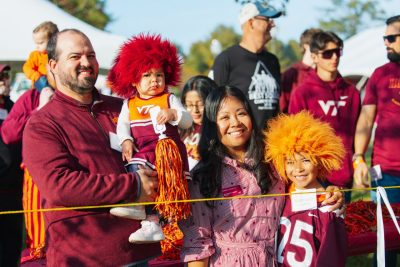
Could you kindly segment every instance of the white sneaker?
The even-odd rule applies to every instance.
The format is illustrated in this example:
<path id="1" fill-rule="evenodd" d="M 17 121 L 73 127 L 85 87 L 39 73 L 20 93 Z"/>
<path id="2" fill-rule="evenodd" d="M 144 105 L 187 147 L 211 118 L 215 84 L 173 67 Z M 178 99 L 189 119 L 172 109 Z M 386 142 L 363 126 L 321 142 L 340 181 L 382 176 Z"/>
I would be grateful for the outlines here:
<path id="1" fill-rule="evenodd" d="M 151 221 L 144 220 L 142 221 L 141 222 L 141 228 L 140 228 L 129 236 L 129 242 L 134 243 L 140 244 L 141 243 L 152 243 L 161 241 L 165 239 L 165 237 L 160 226 L 160 225 L 155 222 Z"/>
<path id="2" fill-rule="evenodd" d="M 115 216 L 132 219 L 138 220 L 142 220 L 146 219 L 146 216 L 145 207 L 141 205 L 142 206 L 122 207 L 118 207 L 112 208 L 110 209 L 110 213 Z"/>

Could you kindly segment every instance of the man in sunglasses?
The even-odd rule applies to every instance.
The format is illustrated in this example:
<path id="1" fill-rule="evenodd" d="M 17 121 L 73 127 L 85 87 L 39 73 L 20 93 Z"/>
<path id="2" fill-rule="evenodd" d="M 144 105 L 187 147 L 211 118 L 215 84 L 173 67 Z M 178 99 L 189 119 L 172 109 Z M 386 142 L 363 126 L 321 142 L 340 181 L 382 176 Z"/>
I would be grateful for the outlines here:
<path id="1" fill-rule="evenodd" d="M 375 121 L 377 125 L 373 147 L 372 160 L 373 171 L 371 174 L 371 187 L 382 186 L 396 186 L 400 185 L 400 154 L 398 150 L 400 146 L 400 121 L 399 117 L 400 111 L 400 15 L 387 19 L 386 23 L 387 25 L 383 39 L 387 52 L 387 56 L 390 62 L 377 68 L 373 73 L 368 82 L 361 112 L 357 125 L 355 139 L 355 153 L 353 159 L 355 167 L 356 166 L 354 174 L 355 185 L 361 188 L 370 186 L 368 178 L 368 168 L 365 162 L 364 155 L 368 147 Z M 400 203 L 400 189 L 386 189 L 388 198 L 391 203 Z M 396 266 L 397 255 L 396 252 L 387 252 L 385 256 L 386 260 L 386 266 Z M 371 194 L 372 200 L 376 200 L 376 192 L 372 190 Z"/>
<path id="2" fill-rule="evenodd" d="M 22 210 L 22 181 L 23 173 L 20 168 L 21 160 L 21 144 L 9 145 L 4 143 L 2 136 L 0 139 L 0 211 Z M 0 219 L 0 266 L 19 266 L 19 260 L 22 244 L 22 238 L 23 214 L 15 214 L 13 215 L 3 215 Z M 3 122 L 8 116 L 13 104 L 9 97 L 10 87 L 10 66 L 6 65 L 0 64 L 0 129 L 2 128 Z"/>
<path id="3" fill-rule="evenodd" d="M 254 115 L 259 127 L 264 128 L 266 121 L 270 118 L 276 116 L 279 110 L 280 80 L 280 66 L 277 57 L 265 50 L 266 43 L 271 40 L 271 30 L 275 25 L 273 19 L 281 16 L 281 12 L 263 2 L 256 2 L 252 3 L 248 3 L 243 6 L 239 15 L 239 20 L 243 33 L 242 39 L 240 43 L 227 49 L 217 56 L 209 76 L 214 79 L 219 86 L 226 85 L 234 86 L 243 91 L 250 103 Z"/>
<path id="4" fill-rule="evenodd" d="M 306 80 L 292 93 L 289 106 L 289 113 L 296 113 L 304 109 L 308 110 L 316 117 L 330 124 L 341 138 L 346 149 L 346 154 L 341 169 L 332 173 L 328 177 L 328 183 L 338 186 L 347 188 L 351 188 L 353 184 L 353 177 L 352 156 L 354 152 L 353 146 L 356 124 L 361 105 L 359 93 L 355 86 L 345 81 L 338 71 L 338 67 L 343 47 L 343 42 L 334 32 L 320 32 L 313 35 L 310 45 L 311 56 L 316 67 L 315 71 L 312 71 Z M 346 192 L 345 195 L 346 202 L 349 202 L 351 198 L 351 192 Z"/>

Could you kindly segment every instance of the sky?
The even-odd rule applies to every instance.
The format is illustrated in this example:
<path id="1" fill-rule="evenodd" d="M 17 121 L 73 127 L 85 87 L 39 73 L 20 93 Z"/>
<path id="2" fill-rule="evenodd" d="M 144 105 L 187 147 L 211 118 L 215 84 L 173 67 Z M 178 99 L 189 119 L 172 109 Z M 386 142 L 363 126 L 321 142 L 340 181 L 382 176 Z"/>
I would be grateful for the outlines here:
<path id="1" fill-rule="evenodd" d="M 192 43 L 207 39 L 212 31 L 219 25 L 232 26 L 237 33 L 241 33 L 240 27 L 237 19 L 241 6 L 233 0 L 108 0 L 106 6 L 106 12 L 111 15 L 114 21 L 109 24 L 106 29 L 111 32 L 128 38 L 142 32 L 158 33 L 182 47 L 184 52 L 188 53 Z M 278 18 L 274 21 L 277 26 L 273 35 L 279 39 L 286 42 L 291 39 L 298 40 L 300 35 L 306 28 L 318 26 L 318 20 L 322 18 L 324 14 L 320 9 L 329 5 L 330 1 L 324 0 L 290 0 L 287 5 L 287 9 L 286 16 Z M 389 16 L 398 14 L 400 10 L 400 0 L 379 0 L 380 4 Z"/>

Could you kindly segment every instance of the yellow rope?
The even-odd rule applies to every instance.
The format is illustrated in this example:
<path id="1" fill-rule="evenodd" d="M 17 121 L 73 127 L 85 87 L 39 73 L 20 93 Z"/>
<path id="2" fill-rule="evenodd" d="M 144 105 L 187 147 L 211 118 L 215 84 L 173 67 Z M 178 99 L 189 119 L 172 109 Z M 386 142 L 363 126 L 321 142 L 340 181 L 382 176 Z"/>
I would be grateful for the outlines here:
<path id="1" fill-rule="evenodd" d="M 90 206 L 63 207 L 57 208 L 38 209 L 32 210 L 26 210 L 4 211 L 0 212 L 0 215 L 17 214 L 24 213 L 39 212 L 62 211 L 74 210 L 93 209 L 97 209 L 119 207 L 123 207 L 145 205 L 167 204 L 172 203 L 190 203 L 210 201 L 220 201 L 238 199 L 245 199 L 258 198 L 269 197 L 286 196 L 291 193 L 280 193 L 278 194 L 271 194 L 257 195 L 245 196 L 241 195 L 237 196 L 229 197 L 203 198 L 184 200 L 167 201 L 161 202 L 149 202 L 117 204 Z M 349 189 L 343 189 L 332 191 L 318 191 L 318 193 L 325 192 L 338 192 L 361 191 L 367 191 L 376 190 L 378 187 L 370 187 L 372 188 Z M 386 186 L 382 188 L 389 189 L 400 189 L 400 185 L 398 186 Z M 294 192 L 291 194 L 310 194 L 310 192 Z"/>

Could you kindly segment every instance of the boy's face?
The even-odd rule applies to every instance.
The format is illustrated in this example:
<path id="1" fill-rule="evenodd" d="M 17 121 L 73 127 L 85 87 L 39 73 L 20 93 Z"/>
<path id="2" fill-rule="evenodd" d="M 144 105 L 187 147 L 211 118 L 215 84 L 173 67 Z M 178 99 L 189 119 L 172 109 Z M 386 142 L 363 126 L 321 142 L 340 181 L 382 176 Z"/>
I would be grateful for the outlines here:
<path id="1" fill-rule="evenodd" d="M 139 95 L 142 98 L 147 99 L 157 95 L 163 92 L 165 88 L 165 77 L 162 68 L 158 68 L 156 69 L 154 68 L 142 74 L 142 76 L 140 82 L 136 84 L 131 84 L 136 87 Z"/>
<path id="2" fill-rule="evenodd" d="M 39 31 L 35 33 L 33 33 L 33 39 L 36 46 L 36 49 L 40 52 L 45 52 L 47 47 L 48 40 L 47 36 L 44 31 Z"/>
<path id="3" fill-rule="evenodd" d="M 312 162 L 306 153 L 294 153 L 294 158 L 285 158 L 285 171 L 288 179 L 294 183 L 297 189 L 305 189 L 318 188 L 320 185 L 317 179 L 318 173 L 318 167 L 312 163 Z"/>
<path id="4" fill-rule="evenodd" d="M 338 68 L 339 63 L 341 54 L 341 48 L 336 44 L 332 42 L 328 42 L 324 50 L 319 51 L 316 53 L 312 53 L 312 58 L 317 68 L 317 69 L 322 70 L 326 72 L 332 73 L 336 73 Z"/>

